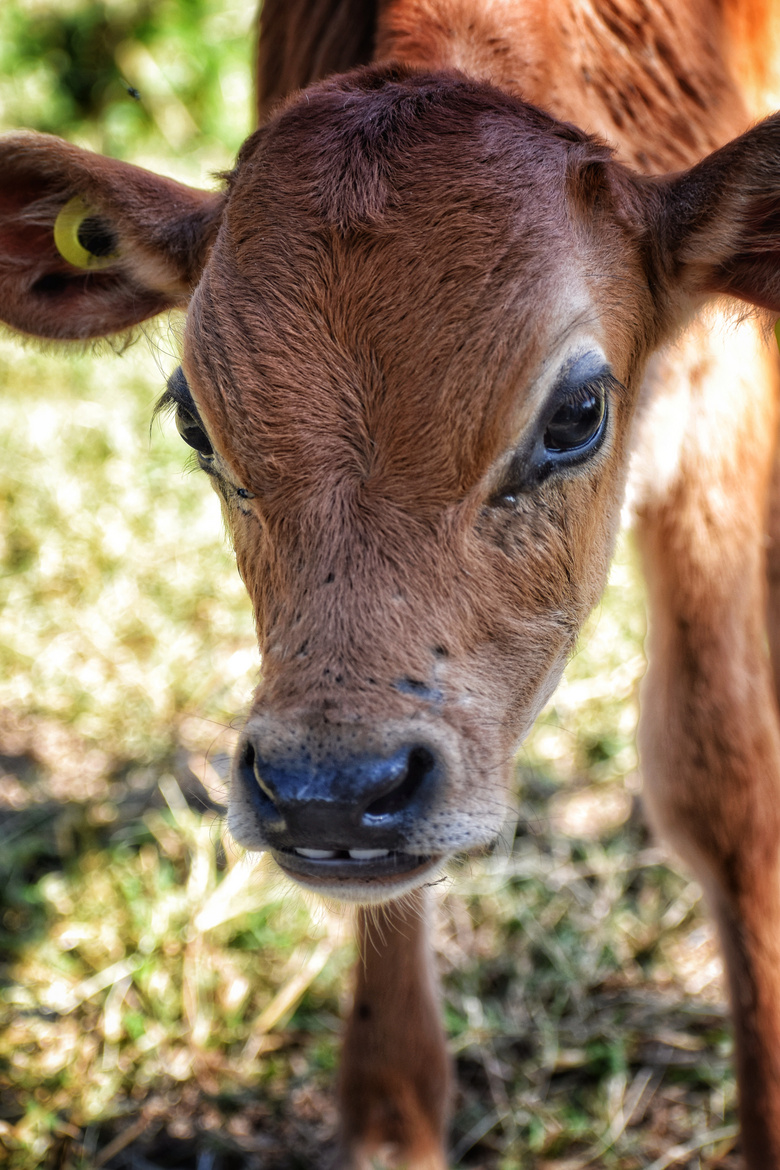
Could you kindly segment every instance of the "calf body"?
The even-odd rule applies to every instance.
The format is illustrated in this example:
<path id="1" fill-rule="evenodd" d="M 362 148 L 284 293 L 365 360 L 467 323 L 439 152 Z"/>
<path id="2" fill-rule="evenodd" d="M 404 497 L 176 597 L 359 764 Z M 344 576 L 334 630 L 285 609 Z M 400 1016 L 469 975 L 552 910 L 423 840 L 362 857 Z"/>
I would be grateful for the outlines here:
<path id="1" fill-rule="evenodd" d="M 653 608 L 643 756 L 651 816 L 702 877 L 721 930 L 735 1010 L 745 1152 L 751 1170 L 780 1167 L 780 731 L 767 637 L 775 653 L 779 598 L 773 486 L 778 367 L 756 324 L 693 320 L 705 300 L 726 294 L 776 317 L 780 310 L 780 120 L 746 128 L 770 100 L 774 14 L 759 4 L 521 3 L 392 0 L 376 5 L 265 2 L 260 43 L 260 130 L 246 142 L 223 194 L 202 194 L 36 135 L 10 135 L 0 147 L 0 282 L 7 321 L 26 332 L 73 338 L 115 331 L 170 305 L 188 305 L 182 368 L 168 383 L 180 430 L 219 492 L 257 620 L 264 671 L 235 761 L 229 822 L 247 847 L 267 850 L 302 885 L 353 903 L 390 902 L 379 938 L 359 911 L 363 952 L 341 1079 L 342 1166 L 444 1167 L 448 1069 L 425 940 L 424 885 L 454 853 L 488 844 L 504 820 L 513 751 L 556 684 L 583 621 L 603 588 L 629 472 Z M 63 214 L 80 197 L 79 250 L 63 245 Z M 374 64 L 319 82 L 373 55 Z"/>

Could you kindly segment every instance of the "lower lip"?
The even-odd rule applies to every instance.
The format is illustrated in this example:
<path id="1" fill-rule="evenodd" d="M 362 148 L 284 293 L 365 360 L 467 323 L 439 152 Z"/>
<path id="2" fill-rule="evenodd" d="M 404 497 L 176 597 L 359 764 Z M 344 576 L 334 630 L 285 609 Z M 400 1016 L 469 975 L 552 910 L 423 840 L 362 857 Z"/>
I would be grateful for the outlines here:
<path id="1" fill-rule="evenodd" d="M 320 860 L 309 859 L 291 851 L 272 850 L 272 854 L 279 867 L 290 877 L 309 886 L 321 885 L 331 887 L 350 886 L 361 882 L 372 886 L 401 884 L 436 867 L 441 861 L 440 857 L 424 856 L 400 853 L 391 853 L 383 858 L 366 861 L 339 858 Z"/>

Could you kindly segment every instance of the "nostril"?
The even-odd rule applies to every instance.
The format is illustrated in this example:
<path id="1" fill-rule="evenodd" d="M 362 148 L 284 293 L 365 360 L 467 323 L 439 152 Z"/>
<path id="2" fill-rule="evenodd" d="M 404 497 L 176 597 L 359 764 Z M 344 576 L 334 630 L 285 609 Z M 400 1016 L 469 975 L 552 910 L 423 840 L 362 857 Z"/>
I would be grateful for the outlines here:
<path id="1" fill-rule="evenodd" d="M 250 741 L 246 741 L 242 750 L 239 761 L 239 766 L 245 778 L 249 779 L 250 777 L 254 778 L 254 767 L 256 755 L 254 747 Z"/>
<path id="2" fill-rule="evenodd" d="M 247 741 L 242 750 L 239 760 L 239 767 L 241 775 L 254 799 L 254 803 L 258 806 L 259 811 L 277 811 L 275 799 L 272 792 L 262 778 L 257 765 L 257 759 L 255 750 L 251 742 Z"/>
<path id="3" fill-rule="evenodd" d="M 386 816 L 402 811 L 414 797 L 426 776 L 433 770 L 435 763 L 434 755 L 425 747 L 416 747 L 410 751 L 406 768 L 397 785 L 369 805 L 364 811 L 364 815 L 372 817 Z"/>

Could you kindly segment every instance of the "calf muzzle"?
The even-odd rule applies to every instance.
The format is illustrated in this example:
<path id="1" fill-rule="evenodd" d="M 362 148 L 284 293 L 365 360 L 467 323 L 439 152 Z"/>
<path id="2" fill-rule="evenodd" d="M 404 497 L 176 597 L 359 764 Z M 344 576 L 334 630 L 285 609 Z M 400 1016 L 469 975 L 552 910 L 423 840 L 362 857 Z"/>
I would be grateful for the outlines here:
<path id="1" fill-rule="evenodd" d="M 278 863 L 293 876 L 327 881 L 357 878 L 387 878 L 408 873 L 431 862 L 432 858 L 404 848 L 418 821 L 436 797 L 445 775 L 443 764 L 429 745 L 406 743 L 386 757 L 371 754 L 314 762 L 304 754 L 295 759 L 272 760 L 263 755 L 261 745 L 247 737 L 240 749 L 237 765 L 238 779 L 245 792 L 258 827 Z"/>

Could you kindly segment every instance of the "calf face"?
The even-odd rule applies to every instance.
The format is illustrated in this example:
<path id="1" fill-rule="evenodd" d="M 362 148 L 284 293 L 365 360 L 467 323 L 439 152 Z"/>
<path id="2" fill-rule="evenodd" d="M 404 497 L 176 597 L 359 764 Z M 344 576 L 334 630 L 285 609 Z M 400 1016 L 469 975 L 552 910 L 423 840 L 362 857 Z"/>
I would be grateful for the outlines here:
<path id="1" fill-rule="evenodd" d="M 603 167 L 605 151 L 544 117 L 464 84 L 388 83 L 373 89 L 327 89 L 292 106 L 272 127 L 247 142 L 232 178 L 223 225 L 190 310 L 182 367 L 212 452 L 203 459 L 223 496 L 240 568 L 255 606 L 265 669 L 236 759 L 231 807 L 231 831 L 250 848 L 269 848 L 289 874 L 348 897 L 382 897 L 422 877 L 451 853 L 490 842 L 502 824 L 513 750 L 557 682 L 577 632 L 603 586 L 618 511 L 638 354 L 626 352 L 626 301 L 634 335 L 654 311 L 636 246 L 628 230 L 603 246 L 581 221 L 584 210 L 569 193 L 580 167 Z"/>
<path id="2" fill-rule="evenodd" d="M 414 76 L 372 69 L 307 90 L 245 144 L 223 199 L 190 193 L 143 173 L 125 210 L 118 207 L 113 166 L 102 183 L 69 148 L 49 146 L 45 169 L 22 150 L 27 203 L 0 189 L 0 247 L 20 223 L 36 227 L 24 240 L 34 279 L 17 259 L 0 271 L 14 298 L 11 323 L 37 333 L 48 309 L 50 335 L 77 293 L 97 316 L 110 291 L 110 330 L 118 304 L 146 306 L 136 289 L 177 304 L 185 277 L 209 253 L 190 303 L 182 362 L 164 397 L 176 408 L 178 427 L 222 498 L 241 572 L 255 609 L 264 673 L 235 759 L 230 812 L 231 831 L 248 848 L 270 849 L 285 872 L 319 891 L 360 902 L 387 899 L 423 881 L 453 853 L 489 843 L 503 823 L 513 751 L 554 687 L 582 622 L 602 591 L 617 523 L 643 362 L 703 295 L 725 290 L 778 310 L 777 179 L 764 160 L 768 140 L 777 154 L 778 125 L 767 123 L 684 176 L 669 181 L 644 181 L 613 162 L 604 146 L 509 96 L 453 76 Z M 77 193 L 108 223 L 115 261 L 86 274 L 54 248 L 45 225 Z M 157 231 L 155 269 L 143 227 L 158 200 L 166 205 L 166 234 Z"/>

